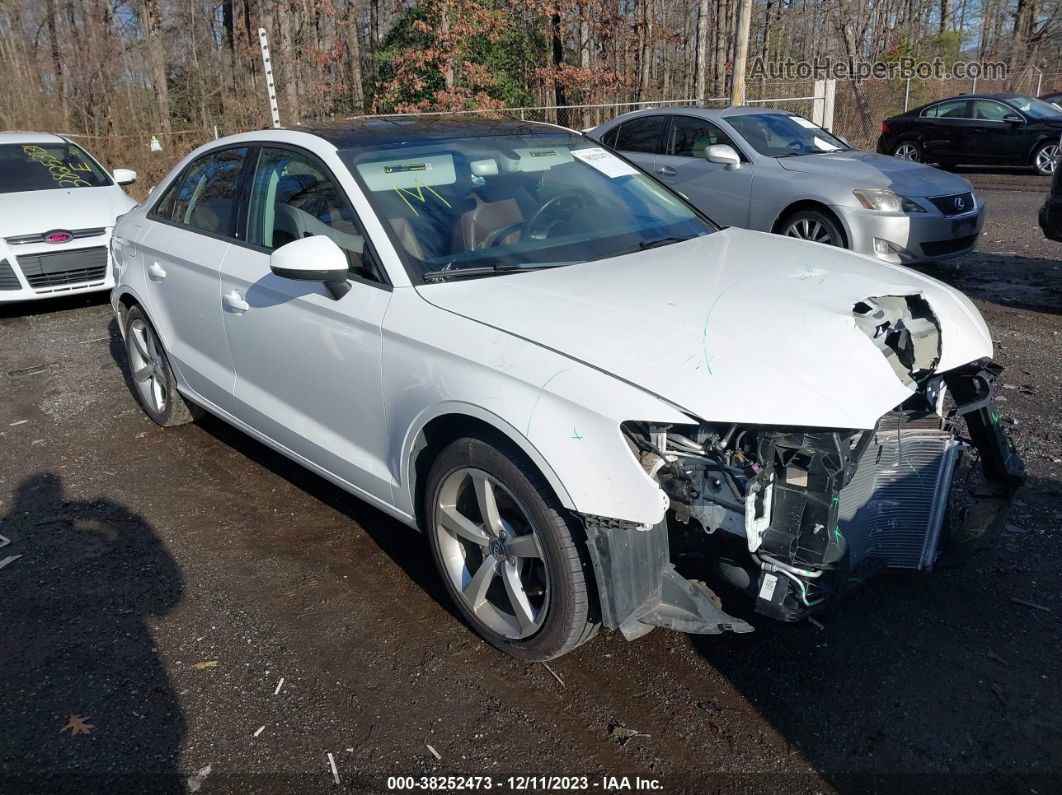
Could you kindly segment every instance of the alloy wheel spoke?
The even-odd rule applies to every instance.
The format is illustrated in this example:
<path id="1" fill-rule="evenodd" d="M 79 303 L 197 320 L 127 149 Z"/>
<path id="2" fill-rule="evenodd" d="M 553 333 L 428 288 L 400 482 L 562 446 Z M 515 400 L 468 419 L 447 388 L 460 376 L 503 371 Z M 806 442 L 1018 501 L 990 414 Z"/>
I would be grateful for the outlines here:
<path id="1" fill-rule="evenodd" d="M 505 545 L 505 551 L 514 557 L 521 558 L 543 558 L 534 531 L 525 534 L 512 537 L 506 540 Z"/>
<path id="2" fill-rule="evenodd" d="M 134 372 L 133 377 L 136 382 L 142 383 L 155 376 L 155 369 L 153 365 L 149 363 Z"/>
<path id="3" fill-rule="evenodd" d="M 452 535 L 481 547 L 487 547 L 491 539 L 483 529 L 470 519 L 466 517 L 457 510 L 456 506 L 450 505 L 439 505 L 438 521 L 441 527 Z"/>
<path id="4" fill-rule="evenodd" d="M 145 331 L 143 327 L 139 328 L 135 327 L 131 330 L 133 343 L 137 352 L 145 362 L 151 361 L 150 360 L 143 337 L 145 336 Z"/>
<path id="5" fill-rule="evenodd" d="M 475 612 L 486 602 L 486 596 L 491 583 L 497 572 L 497 559 L 492 555 L 486 555 L 483 559 L 479 567 L 468 583 L 463 587 L 463 596 Z"/>
<path id="6" fill-rule="evenodd" d="M 486 532 L 496 538 L 501 536 L 503 531 L 500 514 L 498 510 L 493 484 L 483 472 L 473 472 L 471 476 L 475 490 L 477 501 Z"/>
<path id="7" fill-rule="evenodd" d="M 505 563 L 502 567 L 501 575 L 504 587 L 515 617 L 522 633 L 526 633 L 535 623 L 534 613 L 520 578 L 519 570 L 514 564 Z"/>

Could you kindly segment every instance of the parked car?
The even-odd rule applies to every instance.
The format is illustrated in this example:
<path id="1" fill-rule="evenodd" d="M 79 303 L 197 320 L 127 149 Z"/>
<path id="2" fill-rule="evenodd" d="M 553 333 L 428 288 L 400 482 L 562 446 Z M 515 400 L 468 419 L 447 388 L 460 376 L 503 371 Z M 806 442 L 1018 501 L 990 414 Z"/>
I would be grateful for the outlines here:
<path id="1" fill-rule="evenodd" d="M 136 172 L 119 168 L 111 175 L 79 145 L 52 134 L 0 132 L 0 303 L 41 299 L 63 294 L 110 290 L 115 282 L 109 260 L 109 238 L 117 217 L 136 204 L 119 186 L 135 182 Z"/>
<path id="2" fill-rule="evenodd" d="M 1062 169 L 1056 169 L 1052 178 L 1051 189 L 1039 212 L 1039 225 L 1045 237 L 1052 240 L 1062 242 Z"/>
<path id="3" fill-rule="evenodd" d="M 1062 110 L 1062 91 L 1054 91 L 1038 97 L 1044 101 L 1053 104 L 1061 110 Z"/>
<path id="4" fill-rule="evenodd" d="M 936 163 L 942 166 L 967 165 L 1019 166 L 1033 167 L 1041 175 L 1052 175 L 1059 150 L 1059 139 L 1062 132 L 1062 110 L 1049 102 L 1016 94 L 999 93 L 963 95 L 927 104 L 884 120 L 877 146 L 878 151 L 901 159 Z"/>
<path id="5" fill-rule="evenodd" d="M 641 111 L 621 116 L 588 133 L 650 172 L 719 223 L 786 235 L 850 249 L 890 264 L 945 259 L 974 249 L 984 218 L 984 206 L 964 178 L 934 169 L 852 149 L 845 141 L 800 116 L 784 111 L 745 107 L 720 110 L 680 107 Z"/>
<path id="6" fill-rule="evenodd" d="M 938 556 L 952 477 L 967 450 L 978 449 L 997 519 L 1022 478 L 1020 461 L 995 418 L 990 331 L 969 299 L 932 278 L 823 246 L 734 228 L 723 231 L 646 174 L 585 136 L 547 124 L 444 118 L 358 120 L 312 129 L 245 133 L 212 142 L 184 158 L 144 204 L 121 218 L 112 241 L 119 280 L 111 298 L 124 336 L 133 388 L 145 413 L 162 426 L 178 425 L 206 409 L 404 523 L 424 530 L 446 588 L 468 623 L 492 644 L 522 659 L 548 659 L 571 650 L 606 625 L 633 639 L 657 626 L 699 633 L 748 632 L 750 624 L 728 613 L 703 581 L 711 572 L 678 551 L 690 546 L 763 614 L 791 621 L 818 610 L 882 567 L 929 569 Z"/>

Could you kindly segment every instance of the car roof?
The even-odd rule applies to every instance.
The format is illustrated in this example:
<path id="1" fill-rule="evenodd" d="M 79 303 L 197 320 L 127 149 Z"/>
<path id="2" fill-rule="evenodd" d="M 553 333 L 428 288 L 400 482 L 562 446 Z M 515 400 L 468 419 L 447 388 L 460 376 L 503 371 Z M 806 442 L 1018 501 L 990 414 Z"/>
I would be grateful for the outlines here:
<path id="1" fill-rule="evenodd" d="M 335 146 L 338 150 L 402 143 L 504 135 L 527 135 L 574 131 L 557 125 L 506 118 L 485 118 L 480 116 L 448 115 L 420 115 L 377 117 L 361 117 L 346 120 L 311 124 L 286 129 L 292 132 L 303 132 L 318 136 Z"/>
<path id="2" fill-rule="evenodd" d="M 66 140 L 57 134 L 47 133 L 24 131 L 0 131 L 0 144 L 50 143 L 61 143 Z"/>
<path id="3" fill-rule="evenodd" d="M 623 114 L 601 125 L 611 125 L 617 122 L 644 116 L 665 114 L 670 115 L 680 114 L 693 115 L 713 121 L 744 115 L 759 114 L 794 115 L 791 111 L 779 108 L 772 108 L 746 105 L 742 106 L 730 106 L 723 108 L 711 108 L 693 105 L 678 105 L 664 107 L 648 108 Z"/>

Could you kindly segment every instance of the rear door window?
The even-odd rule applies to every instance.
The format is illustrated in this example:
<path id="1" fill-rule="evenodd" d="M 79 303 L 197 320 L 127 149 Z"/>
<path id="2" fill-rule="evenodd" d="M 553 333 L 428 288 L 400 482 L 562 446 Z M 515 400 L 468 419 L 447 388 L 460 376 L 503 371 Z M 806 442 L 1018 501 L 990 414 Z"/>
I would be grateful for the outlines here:
<path id="1" fill-rule="evenodd" d="M 614 147 L 621 151 L 639 152 L 659 154 L 662 137 L 667 120 L 666 116 L 648 116 L 634 119 L 624 123 L 620 126 Z"/>
<path id="2" fill-rule="evenodd" d="M 922 115 L 927 118 L 968 118 L 967 108 L 968 100 L 953 100 L 940 103 L 925 110 Z"/>
<path id="3" fill-rule="evenodd" d="M 247 146 L 211 152 L 194 161 L 165 193 L 153 211 L 153 216 L 194 230 L 227 237 L 235 237 L 239 183 L 248 152 Z"/>

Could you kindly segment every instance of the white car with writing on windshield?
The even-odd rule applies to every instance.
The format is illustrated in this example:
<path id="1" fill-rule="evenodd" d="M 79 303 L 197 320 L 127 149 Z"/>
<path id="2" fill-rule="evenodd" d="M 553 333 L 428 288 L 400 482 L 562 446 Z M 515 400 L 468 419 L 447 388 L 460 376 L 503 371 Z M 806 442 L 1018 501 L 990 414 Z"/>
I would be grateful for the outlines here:
<path id="1" fill-rule="evenodd" d="M 657 626 L 701 634 L 752 629 L 728 607 L 746 599 L 760 615 L 791 622 L 822 609 L 884 568 L 929 569 L 952 534 L 945 520 L 953 476 L 968 452 L 978 450 L 990 500 L 971 522 L 997 521 L 1022 479 L 1021 464 L 992 409 L 992 342 L 971 301 L 938 281 L 834 248 L 740 229 L 721 230 L 666 187 L 585 136 L 554 126 L 512 121 L 431 117 L 357 120 L 312 129 L 260 131 L 220 139 L 188 155 L 144 203 L 120 219 L 113 243 L 118 280 L 111 299 L 125 338 L 131 386 L 145 413 L 165 427 L 211 412 L 405 524 L 423 530 L 444 584 L 465 620 L 490 643 L 523 659 L 547 659 L 570 651 L 605 626 L 633 639 Z M 981 538 L 984 528 L 965 526 L 961 537 Z"/>
<path id="2" fill-rule="evenodd" d="M 118 168 L 111 175 L 79 145 L 52 134 L 0 132 L 0 303 L 41 299 L 67 294 L 109 290 L 115 285 L 109 257 L 110 235 L 117 217 L 136 204 L 119 186 L 135 182 L 136 172 Z"/>

